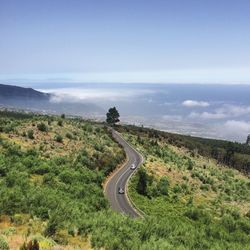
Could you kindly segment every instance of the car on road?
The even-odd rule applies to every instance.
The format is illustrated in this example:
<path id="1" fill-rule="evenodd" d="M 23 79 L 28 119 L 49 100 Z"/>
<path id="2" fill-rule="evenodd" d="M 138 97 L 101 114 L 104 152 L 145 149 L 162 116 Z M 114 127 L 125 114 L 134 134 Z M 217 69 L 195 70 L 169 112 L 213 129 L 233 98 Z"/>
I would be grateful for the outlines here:
<path id="1" fill-rule="evenodd" d="M 131 170 L 135 170 L 136 169 L 136 165 L 133 163 L 130 168 Z"/>
<path id="2" fill-rule="evenodd" d="M 125 192 L 123 188 L 119 187 L 118 190 L 119 195 L 120 194 L 124 194 Z"/>

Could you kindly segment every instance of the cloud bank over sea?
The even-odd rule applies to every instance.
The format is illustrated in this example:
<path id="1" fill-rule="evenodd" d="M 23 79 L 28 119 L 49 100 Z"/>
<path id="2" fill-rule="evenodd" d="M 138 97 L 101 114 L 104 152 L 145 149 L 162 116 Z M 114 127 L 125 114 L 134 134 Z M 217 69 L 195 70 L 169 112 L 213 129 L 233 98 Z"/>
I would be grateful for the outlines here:
<path id="1" fill-rule="evenodd" d="M 196 136 L 231 140 L 234 141 L 245 142 L 247 135 L 250 134 L 250 101 L 249 97 L 250 89 L 249 85 L 220 85 L 172 84 L 165 85 L 159 84 L 83 84 L 75 86 L 71 84 L 69 88 L 63 87 L 41 89 L 45 92 L 54 93 L 51 102 L 69 102 L 78 103 L 83 102 L 93 103 L 101 107 L 106 110 L 111 106 L 116 106 L 120 112 L 122 122 L 146 126 L 168 131 Z M 97 118 L 105 119 L 105 112 Z"/>

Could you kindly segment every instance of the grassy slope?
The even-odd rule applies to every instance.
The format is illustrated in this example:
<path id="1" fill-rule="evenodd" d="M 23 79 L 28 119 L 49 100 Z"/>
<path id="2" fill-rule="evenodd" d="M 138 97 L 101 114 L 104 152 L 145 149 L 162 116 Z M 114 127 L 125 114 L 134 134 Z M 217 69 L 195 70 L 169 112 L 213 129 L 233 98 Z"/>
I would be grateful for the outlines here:
<path id="1" fill-rule="evenodd" d="M 231 234 L 235 233 L 235 239 L 241 235 L 245 238 L 245 233 L 249 234 L 249 218 L 246 216 L 250 211 L 250 182 L 249 178 L 237 170 L 228 167 L 218 163 L 213 159 L 204 157 L 186 148 L 174 146 L 162 137 L 152 138 L 150 133 L 140 132 L 135 133 L 132 131 L 122 129 L 124 137 L 140 151 L 145 157 L 144 167 L 148 175 L 148 180 L 147 195 L 140 195 L 137 190 L 138 178 L 138 174 L 133 178 L 129 189 L 130 195 L 137 206 L 149 216 L 158 217 L 172 217 L 178 222 L 180 218 L 187 226 L 200 227 L 201 235 L 205 230 L 203 227 L 207 224 L 213 225 L 218 228 L 221 232 Z M 159 195 L 157 190 L 159 182 L 164 177 L 168 179 L 167 191 L 168 195 Z M 244 227 L 236 226 L 238 220 L 239 226 L 241 218 L 248 226 L 246 231 Z M 247 243 L 238 245 L 234 245 L 236 249 L 243 247 L 247 248 Z"/>
<path id="2" fill-rule="evenodd" d="M 0 153 L 0 173 L 1 199 L 0 204 L 1 210 L 0 231 L 9 242 L 10 249 L 16 249 L 23 243 L 26 238 L 31 239 L 38 234 L 42 249 L 51 249 L 52 245 L 56 245 L 55 239 L 60 244 L 68 245 L 65 249 L 89 248 L 90 244 L 87 235 L 77 236 L 77 232 L 73 232 L 80 222 L 73 222 L 76 212 L 79 217 L 83 213 L 97 212 L 108 208 L 107 202 L 103 196 L 101 184 L 106 174 L 118 165 L 114 160 L 123 158 L 123 152 L 111 138 L 106 130 L 99 125 L 78 120 L 61 119 L 56 117 L 35 116 L 30 118 L 17 119 L 8 115 L 1 118 Z M 63 223 L 58 223 L 58 229 L 55 235 L 46 237 L 42 236 L 48 227 L 52 216 L 47 210 L 56 210 L 59 215 L 65 207 L 65 213 L 59 219 Z M 47 131 L 40 131 L 37 125 L 43 123 L 47 126 Z M 30 130 L 34 131 L 34 139 L 29 139 L 26 133 Z M 61 134 L 63 142 L 56 142 L 55 137 Z M 58 121 L 62 121 L 62 126 L 58 126 Z M 78 171 L 79 166 L 84 170 Z M 72 208 L 66 209 L 67 204 Z M 34 195 L 33 199 L 27 196 Z M 86 158 L 80 158 L 83 154 Z"/>
<path id="3" fill-rule="evenodd" d="M 179 200 L 185 203 L 192 199 L 194 204 L 199 205 L 205 204 L 214 210 L 216 204 L 219 204 L 225 206 L 238 209 L 242 214 L 246 214 L 248 212 L 250 203 L 249 182 L 249 178 L 238 171 L 219 164 L 214 160 L 198 155 L 192 157 L 192 153 L 185 149 L 176 147 L 160 141 L 157 146 L 148 145 L 140 146 L 137 142 L 135 136 L 134 138 L 127 134 L 125 137 L 131 142 L 139 148 L 144 155 L 147 155 L 145 163 L 145 167 L 150 175 L 151 175 L 158 179 L 163 176 L 167 176 L 170 183 L 170 192 L 177 190 Z M 151 151 L 153 147 L 166 152 L 166 157 L 159 156 Z M 188 159 L 192 160 L 193 166 L 191 170 L 188 169 Z M 151 147 L 151 150 L 145 150 L 145 146 Z M 178 187 L 183 190 L 178 191 Z"/>
<path id="4" fill-rule="evenodd" d="M 133 178 L 130 187 L 130 193 L 136 204 L 149 215 L 144 219 L 131 219 L 125 216 L 110 211 L 102 190 L 102 184 L 108 173 L 118 165 L 124 158 L 123 152 L 111 138 L 107 131 L 98 124 L 78 120 L 62 119 L 63 127 L 58 124 L 61 118 L 53 117 L 13 114 L 0 113 L 0 209 L 1 213 L 0 226 L 0 245 L 2 236 L 9 241 L 11 249 L 17 249 L 26 237 L 30 238 L 34 237 L 38 238 L 42 250 L 48 250 L 53 249 L 53 245 L 63 245 L 65 249 L 85 249 L 89 247 L 111 249 L 246 249 L 249 243 L 250 224 L 245 214 L 248 210 L 249 204 L 249 179 L 238 171 L 232 170 L 218 164 L 214 161 L 188 151 L 183 147 L 174 147 L 162 139 L 150 138 L 145 134 L 138 132 L 128 131 L 124 133 L 128 140 L 132 143 L 147 156 L 145 166 L 149 175 L 148 196 L 139 195 L 136 190 L 138 175 Z M 162 189 L 160 182 L 163 176 L 167 177 L 169 184 L 167 188 L 168 195 L 162 195 L 158 189 Z M 36 126 L 42 122 L 47 126 L 48 130 L 44 132 L 40 131 Z M 28 139 L 27 130 L 33 130 L 35 139 Z M 62 135 L 63 143 L 54 141 L 57 135 Z M 192 161 L 192 169 L 188 168 Z"/>

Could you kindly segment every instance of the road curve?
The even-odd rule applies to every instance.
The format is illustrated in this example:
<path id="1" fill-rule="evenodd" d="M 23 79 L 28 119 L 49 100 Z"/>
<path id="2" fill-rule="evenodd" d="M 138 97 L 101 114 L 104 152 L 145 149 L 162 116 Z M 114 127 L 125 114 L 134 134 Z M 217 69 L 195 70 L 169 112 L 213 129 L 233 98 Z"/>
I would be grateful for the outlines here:
<path id="1" fill-rule="evenodd" d="M 112 134 L 114 138 L 124 149 L 126 153 L 127 159 L 126 163 L 111 176 L 106 183 L 104 190 L 105 194 L 108 199 L 112 209 L 115 211 L 126 214 L 132 217 L 137 217 L 142 216 L 131 203 L 129 200 L 127 193 L 127 187 L 128 181 L 131 176 L 135 170 L 131 170 L 130 168 L 132 164 L 135 164 L 137 168 L 140 166 L 143 161 L 143 157 L 129 144 L 127 143 L 119 133 L 112 129 Z M 125 194 L 118 194 L 118 190 L 119 186 L 125 190 Z"/>

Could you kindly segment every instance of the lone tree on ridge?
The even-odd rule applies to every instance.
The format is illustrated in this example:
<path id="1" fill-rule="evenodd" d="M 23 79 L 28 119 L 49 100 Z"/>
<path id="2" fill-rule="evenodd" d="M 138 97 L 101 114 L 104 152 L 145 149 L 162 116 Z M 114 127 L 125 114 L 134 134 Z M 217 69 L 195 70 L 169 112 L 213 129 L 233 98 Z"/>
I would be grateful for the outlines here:
<path id="1" fill-rule="evenodd" d="M 120 121 L 119 118 L 120 117 L 119 113 L 116 108 L 117 107 L 114 107 L 109 109 L 107 114 L 106 115 L 107 119 L 106 117 L 106 122 L 111 125 L 116 125 L 114 124 Z"/>

